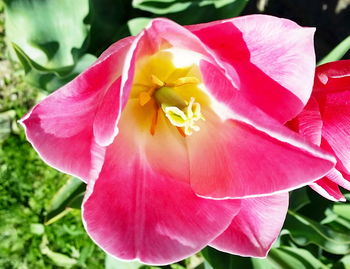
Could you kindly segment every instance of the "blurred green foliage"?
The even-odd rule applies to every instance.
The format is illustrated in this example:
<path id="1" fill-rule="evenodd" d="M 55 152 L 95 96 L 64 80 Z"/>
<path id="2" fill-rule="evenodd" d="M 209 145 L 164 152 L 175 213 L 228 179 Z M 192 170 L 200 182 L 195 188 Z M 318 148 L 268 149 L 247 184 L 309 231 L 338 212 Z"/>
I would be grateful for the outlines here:
<path id="1" fill-rule="evenodd" d="M 43 0 L 39 1 L 27 0 L 5 0 L 5 26 L 7 33 L 6 37 L 10 53 L 13 58 L 18 58 L 22 64 L 26 73 L 26 81 L 35 86 L 48 91 L 52 91 L 66 83 L 80 73 L 93 62 L 97 58 L 92 55 L 85 53 L 88 43 L 90 28 L 90 0 L 78 0 L 74 1 L 66 0 L 57 1 Z"/>
<path id="2" fill-rule="evenodd" d="M 0 155 L 0 227 L 0 268 L 51 268 L 68 258 L 74 260 L 79 268 L 87 268 L 86 264 L 95 268 L 103 268 L 104 253 L 93 244 L 83 229 L 79 210 L 73 211 L 68 214 L 62 219 L 50 225 L 43 225 L 51 199 L 63 183 L 67 180 L 67 176 L 60 173 L 46 166 L 40 159 L 25 139 L 23 132 L 19 134 L 13 134 L 1 144 Z"/>
<path id="3" fill-rule="evenodd" d="M 5 24 L 8 40 L 22 49 L 24 53 L 31 56 L 32 60 L 39 65 L 51 70 L 64 71 L 59 69 L 66 69 L 74 65 L 81 53 L 87 40 L 90 25 L 85 22 L 85 18 L 89 15 L 89 0 L 62 0 L 58 1 L 42 0 L 38 1 L 28 0 L 6 0 L 5 19 Z"/>
<path id="4" fill-rule="evenodd" d="M 0 174 L 0 268 L 56 268 L 63 265 L 74 264 L 74 268 L 104 268 L 104 254 L 89 238 L 83 229 L 79 210 L 72 211 L 61 220 L 47 226 L 43 225 L 52 198 L 60 187 L 66 182 L 69 177 L 45 165 L 26 140 L 22 129 L 18 128 L 16 121 L 30 109 L 41 95 L 39 90 L 29 86 L 24 81 L 24 72 L 18 65 L 9 61 L 4 40 L 4 18 L 2 1 L 0 4 L 0 136 Z M 9 123 L 12 128 L 6 128 L 5 123 Z M 5 120 L 4 115 L 9 115 Z"/>

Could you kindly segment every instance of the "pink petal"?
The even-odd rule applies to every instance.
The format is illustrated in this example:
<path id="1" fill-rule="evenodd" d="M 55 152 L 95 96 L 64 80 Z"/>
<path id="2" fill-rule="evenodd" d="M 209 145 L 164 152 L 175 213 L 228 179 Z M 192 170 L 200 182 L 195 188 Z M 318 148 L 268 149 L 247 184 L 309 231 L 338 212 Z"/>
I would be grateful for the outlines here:
<path id="1" fill-rule="evenodd" d="M 296 145 L 298 141 L 302 145 L 301 139 L 282 142 L 269 134 L 239 121 L 233 120 L 228 120 L 222 123 L 212 115 L 205 113 L 206 122 L 200 125 L 201 131 L 187 138 L 190 161 L 191 184 L 196 193 L 204 197 L 222 198 L 229 197 L 234 198 L 269 194 L 301 187 L 321 177 L 329 171 L 333 165 L 326 153 L 322 154 L 316 148 L 306 144 L 301 148 Z M 293 133 L 281 128 L 285 138 L 292 137 Z"/>
<path id="2" fill-rule="evenodd" d="M 106 93 L 101 101 L 94 118 L 93 128 L 95 138 L 98 143 L 102 146 L 107 146 L 113 142 L 113 140 L 118 133 L 118 129 L 117 125 L 118 121 L 117 119 L 120 112 L 118 108 L 123 106 L 120 99 L 120 90 L 121 76 L 118 79 L 114 81 L 112 85 L 110 85 Z"/>
<path id="3" fill-rule="evenodd" d="M 343 174 L 338 170 L 335 168 L 333 168 L 326 176 L 327 178 L 335 183 L 340 186 L 348 190 L 350 190 L 350 181 L 346 178 L 347 174 L 343 173 Z"/>
<path id="4" fill-rule="evenodd" d="M 211 246 L 222 251 L 243 256 L 258 257 L 266 257 L 267 253 L 278 236 L 282 227 L 288 208 L 288 193 L 283 193 L 271 196 L 255 198 L 242 199 L 241 209 L 237 216 L 233 220 L 230 226 L 218 237 L 210 243 Z"/>
<path id="5" fill-rule="evenodd" d="M 317 145 L 321 144 L 323 122 L 321 116 L 319 107 L 314 97 L 311 97 L 308 103 L 304 109 L 289 125 L 294 125 L 294 130 L 298 132 L 309 141 Z M 340 191 L 338 185 L 339 184 L 346 188 L 350 188 L 350 184 L 347 180 L 343 178 L 342 174 L 334 168 L 327 174 L 327 176 L 315 182 L 310 184 L 310 187 L 324 197 L 333 201 L 344 201 L 344 197 Z M 324 147 L 324 140 L 323 145 Z"/>
<path id="6" fill-rule="evenodd" d="M 201 68 L 205 85 L 210 94 L 219 99 L 222 103 L 213 105 L 216 114 L 209 110 L 203 111 L 206 121 L 200 123 L 201 131 L 186 138 L 187 142 L 190 160 L 190 176 L 192 186 L 196 193 L 202 196 L 216 198 L 223 198 L 228 197 L 235 198 L 270 194 L 303 186 L 325 175 L 334 165 L 334 158 L 319 148 L 304 141 L 302 137 L 282 126 L 277 122 L 244 100 L 232 87 L 215 68 L 203 62 Z M 222 102 L 231 108 L 231 111 L 223 108 Z"/>
<path id="7" fill-rule="evenodd" d="M 344 168 L 337 157 L 337 162 L 336 167 L 331 170 L 325 177 L 317 181 L 310 185 L 314 190 L 324 197 L 333 201 L 344 201 L 344 198 L 338 187 L 338 185 L 346 189 L 350 190 L 350 185 L 349 176 L 344 172 Z M 335 156 L 334 152 L 327 142 L 323 138 L 320 146 Z"/>
<path id="8" fill-rule="evenodd" d="M 125 104 L 128 97 L 131 86 L 129 85 L 121 85 L 121 76 L 126 77 L 128 72 L 130 61 L 126 58 L 128 53 L 133 53 L 130 48 L 133 41 L 134 41 L 134 37 L 128 37 L 115 43 L 102 54 L 99 62 L 101 66 L 101 73 L 97 74 L 95 79 L 100 80 L 101 85 L 95 85 L 95 89 L 104 89 L 105 93 L 103 98 L 100 103 L 93 125 L 94 135 L 97 143 L 102 146 L 106 146 L 112 143 L 114 138 L 118 133 L 117 125 L 122 109 Z"/>
<path id="9" fill-rule="evenodd" d="M 86 182 L 89 179 L 98 175 L 103 163 L 105 149 L 94 142 L 91 130 L 87 129 L 82 130 L 78 133 L 67 137 L 59 137 L 49 133 L 41 127 L 41 119 L 36 115 L 32 113 L 31 117 L 24 121 L 27 138 L 31 143 L 42 159 L 52 166 L 61 171 L 78 177 Z"/>
<path id="10" fill-rule="evenodd" d="M 322 115 L 322 119 L 324 124 L 322 134 L 327 143 L 325 146 L 330 146 L 332 150 L 335 154 L 338 160 L 337 167 L 340 167 L 348 173 L 350 173 L 350 123 L 350 107 L 349 103 L 350 97 L 350 92 L 349 88 L 350 82 L 350 60 L 343 60 L 330 63 L 319 66 L 316 70 L 314 92 L 314 96 L 317 100 L 320 106 L 320 110 Z"/>
<path id="11" fill-rule="evenodd" d="M 328 93 L 332 92 L 345 91 L 349 90 L 350 80 L 350 60 L 342 60 L 328 63 L 317 67 L 316 72 L 314 86 L 314 91 L 317 93 Z"/>
<path id="12" fill-rule="evenodd" d="M 297 129 L 298 133 L 304 137 L 309 141 L 314 144 L 319 146 L 321 144 L 322 132 L 323 123 L 322 120 L 318 103 L 312 96 L 308 103 L 304 108 L 304 109 L 297 117 L 294 121 L 298 124 Z"/>
<path id="13" fill-rule="evenodd" d="M 240 82 L 239 89 L 244 96 L 268 114 L 281 122 L 289 120 L 298 114 L 309 99 L 312 89 L 315 65 L 315 56 L 313 46 L 313 40 L 314 28 L 303 28 L 291 21 L 270 16 L 262 15 L 252 15 L 204 24 L 188 26 L 188 28 L 219 56 L 233 66 L 238 74 Z"/>
<path id="14" fill-rule="evenodd" d="M 339 189 L 338 185 L 334 182 L 326 177 L 323 178 L 309 185 L 313 190 L 317 192 L 324 197 L 332 201 L 346 201 L 345 197 L 343 195 Z"/>
<path id="15" fill-rule="evenodd" d="M 211 50 L 195 35 L 185 28 L 168 19 L 162 18 L 158 18 L 151 21 L 149 25 L 138 36 L 135 40 L 134 44 L 135 54 L 128 59 L 136 58 L 140 58 L 146 55 L 150 55 L 162 49 L 173 47 L 179 49 L 188 50 L 203 56 L 208 61 L 212 63 L 225 74 L 228 80 L 235 86 L 238 81 L 238 77 L 233 78 L 235 71 L 226 63 L 221 61 L 215 53 Z M 132 73 L 131 71 L 128 79 L 132 78 Z M 129 67 L 133 69 L 133 64 Z"/>
<path id="16" fill-rule="evenodd" d="M 168 121 L 162 113 L 158 113 L 158 121 L 154 135 L 151 135 L 149 130 L 153 115 L 153 113 L 148 113 L 145 111 L 145 107 L 141 108 L 138 103 L 138 100 L 129 100 L 126 110 L 123 113 L 127 114 L 132 108 L 134 119 L 141 119 L 141 122 L 147 122 L 146 126 L 140 129 L 136 129 L 140 122 L 134 122 L 129 118 L 124 126 L 124 132 L 128 132 L 130 139 L 134 139 L 133 143 L 139 146 L 139 152 L 143 154 L 148 166 L 155 174 L 159 174 L 168 177 L 190 184 L 189 175 L 189 162 L 186 144 L 183 138 L 175 128 Z"/>
<path id="17" fill-rule="evenodd" d="M 59 170 L 76 176 L 86 181 L 96 173 L 95 169 L 99 170 L 102 165 L 104 152 L 103 148 L 96 144 L 93 138 L 91 124 L 92 126 L 94 112 L 96 109 L 96 101 L 99 97 L 101 93 L 91 91 L 86 93 L 82 93 L 74 86 L 76 80 L 49 96 L 40 103 L 34 107 L 32 111 L 23 118 L 21 122 L 25 128 L 27 138 L 34 148 L 45 162 Z"/>
<path id="18" fill-rule="evenodd" d="M 322 136 L 326 140 L 333 150 L 335 154 L 348 173 L 350 173 L 350 106 L 349 102 L 350 98 L 350 90 L 346 91 L 340 92 L 332 92 L 318 97 L 319 102 L 322 116 L 323 123 Z"/>
<path id="19" fill-rule="evenodd" d="M 148 27 L 138 36 L 138 43 L 135 50 L 137 55 L 145 55 L 153 53 L 163 47 L 173 46 L 177 48 L 187 49 L 200 54 L 206 59 L 201 61 L 201 69 L 203 76 L 204 84 L 211 95 L 220 103 L 224 104 L 230 109 L 234 111 L 236 118 L 248 125 L 260 130 L 263 129 L 262 133 L 267 137 L 272 136 L 276 139 L 270 142 L 266 149 L 275 143 L 287 140 L 292 136 L 292 141 L 287 142 L 285 146 L 294 148 L 294 158 L 299 159 L 298 154 L 303 155 L 315 167 L 309 168 L 305 168 L 302 166 L 296 169 L 297 177 L 297 181 L 291 180 L 279 186 L 274 185 L 263 190 L 258 187 L 243 190 L 243 184 L 239 184 L 238 188 L 236 188 L 237 193 L 232 194 L 233 190 L 229 189 L 224 190 L 226 183 L 222 186 L 218 188 L 217 198 L 222 198 L 223 191 L 229 197 L 266 194 L 303 185 L 316 179 L 325 174 L 332 166 L 333 158 L 320 152 L 318 148 L 306 144 L 298 137 L 290 132 L 280 130 L 279 124 L 270 119 L 259 111 L 254 114 L 257 108 L 250 106 L 239 109 L 242 105 L 237 96 L 237 77 L 232 77 L 233 71 L 224 63 L 194 35 L 182 27 L 166 19 L 157 19 L 152 21 Z M 211 176 L 216 175 L 209 181 L 214 182 L 216 178 L 231 182 L 240 181 L 246 181 L 247 178 L 240 176 L 236 179 L 231 179 L 232 174 L 220 171 L 216 171 L 216 166 L 218 156 L 214 153 L 212 163 L 209 167 L 212 172 Z M 198 168 L 192 168 L 197 165 L 196 157 L 190 156 L 191 185 L 203 185 L 199 188 L 207 188 L 201 182 L 202 173 L 197 173 Z M 261 157 L 261 154 L 267 150 L 261 147 L 261 152 L 251 152 L 248 162 L 255 158 Z M 280 161 L 272 161 L 272 157 L 268 156 L 269 163 L 271 166 L 270 171 L 274 168 L 274 162 L 278 163 Z M 278 168 L 283 174 L 287 173 L 282 165 L 277 164 Z M 250 145 L 243 144 L 241 150 L 249 149 Z M 208 136 L 201 141 L 204 146 L 207 142 Z M 198 167 L 202 167 L 202 154 Z M 212 148 L 207 150 L 217 153 L 216 149 Z M 248 174 L 249 181 L 252 172 L 243 172 Z M 237 167 L 231 164 L 231 169 L 235 170 Z M 204 182 L 209 176 L 204 174 Z M 280 153 L 276 151 L 274 156 L 279 156 Z M 195 187 L 197 193 L 203 195 L 203 192 L 199 192 Z M 232 153 L 230 148 L 227 153 L 229 155 Z M 294 169 L 294 164 L 287 169 Z M 284 91 L 288 94 L 293 97 L 289 91 Z M 293 173 L 287 178 L 292 179 Z M 295 27 L 299 30 L 301 29 L 292 23 Z M 213 188 L 215 184 L 208 184 Z M 283 100 L 290 102 L 289 98 Z M 311 76 L 311 83 L 312 85 L 313 76 Z M 210 190 L 210 195 L 213 195 L 212 190 Z M 270 131 L 276 133 L 271 135 Z M 274 174 L 271 172 L 267 172 L 267 174 Z M 296 165 L 300 166 L 301 162 Z M 249 166 L 248 170 L 252 171 Z"/>
<path id="20" fill-rule="evenodd" d="M 107 138 L 111 134 L 118 111 L 118 106 L 114 104 L 114 111 L 107 109 L 103 106 L 103 111 L 99 111 L 99 105 L 102 104 L 106 105 L 105 92 L 109 97 L 109 88 L 111 87 L 114 92 L 119 92 L 119 87 L 115 82 L 121 74 L 121 67 L 124 62 L 118 62 L 123 56 L 132 40 L 132 38 L 122 40 L 113 45 L 88 69 L 75 79 L 46 98 L 32 109 L 21 121 L 25 129 L 27 137 L 44 161 L 58 169 L 78 177 L 86 181 L 90 178 L 95 177 L 101 168 L 104 154 L 104 148 L 94 141 L 100 142 Z M 106 116 L 105 120 L 99 120 L 95 127 L 96 131 L 93 136 L 93 126 L 96 112 L 98 120 Z M 107 117 L 105 112 L 111 113 Z M 98 130 L 103 129 L 103 134 Z M 107 128 L 104 124 L 109 125 Z"/>
<path id="21" fill-rule="evenodd" d="M 350 176 L 346 174 L 346 170 L 338 158 L 336 158 L 337 162 L 336 167 L 331 170 L 325 177 L 311 184 L 310 187 L 312 188 L 321 195 L 330 200 L 335 201 L 344 201 L 344 198 L 338 187 L 338 185 L 346 189 L 350 190 L 350 179 L 349 181 Z M 321 147 L 326 150 L 335 156 L 334 152 L 326 140 L 322 139 Z"/>
<path id="22" fill-rule="evenodd" d="M 128 260 L 137 259 L 144 263 L 151 264 L 168 264 L 182 259 L 198 251 L 226 229 L 240 208 L 240 200 L 219 201 L 200 198 L 193 193 L 189 184 L 172 176 L 172 168 L 158 166 L 158 161 L 179 164 L 168 152 L 174 156 L 179 149 L 178 157 L 181 158 L 183 148 L 178 146 L 177 138 L 171 139 L 169 129 L 156 129 L 161 135 L 165 135 L 165 144 L 159 143 L 158 139 L 148 149 L 147 144 L 155 139 L 148 132 L 140 133 L 140 130 L 135 130 L 135 118 L 144 116 L 137 111 L 133 116 L 123 116 L 140 106 L 128 102 L 120 122 L 120 132 L 112 145 L 108 147 L 105 162 L 98 179 L 89 183 L 83 207 L 83 217 L 86 230 L 95 242 L 108 253 L 118 258 Z M 161 152 L 163 160 L 159 160 Z M 152 146 L 153 151 L 149 152 Z"/>

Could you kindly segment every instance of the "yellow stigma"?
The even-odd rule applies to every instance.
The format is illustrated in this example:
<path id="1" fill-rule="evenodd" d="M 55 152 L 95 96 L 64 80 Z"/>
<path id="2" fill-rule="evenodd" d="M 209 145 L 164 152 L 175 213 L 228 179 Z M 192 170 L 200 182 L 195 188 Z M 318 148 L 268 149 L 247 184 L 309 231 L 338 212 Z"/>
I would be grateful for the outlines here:
<path id="1" fill-rule="evenodd" d="M 185 135 L 192 135 L 193 131 L 199 131 L 200 127 L 196 123 L 199 119 L 204 119 L 201 114 L 200 104 L 196 102 L 194 97 L 191 97 L 190 101 L 187 106 L 185 106 L 182 110 L 175 106 L 168 106 L 162 103 L 161 107 L 171 124 L 177 127 L 183 127 Z"/>

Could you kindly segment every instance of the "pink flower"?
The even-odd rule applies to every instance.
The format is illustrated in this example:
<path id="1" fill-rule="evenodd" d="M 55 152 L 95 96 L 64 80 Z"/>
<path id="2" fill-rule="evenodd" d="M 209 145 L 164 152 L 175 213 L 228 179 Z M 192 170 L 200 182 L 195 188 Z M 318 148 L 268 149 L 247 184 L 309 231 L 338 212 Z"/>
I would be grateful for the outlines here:
<path id="1" fill-rule="evenodd" d="M 155 19 L 137 36 L 124 39 L 109 47 L 92 66 L 74 80 L 48 97 L 35 107 L 22 120 L 28 139 L 46 162 L 55 168 L 79 177 L 88 184 L 83 206 L 84 225 L 91 238 L 108 253 L 125 260 L 137 259 L 147 264 L 166 264 L 180 260 L 198 251 L 208 244 L 218 249 L 236 254 L 263 257 L 277 237 L 284 221 L 288 205 L 288 190 L 303 186 L 323 176 L 333 168 L 335 161 L 333 157 L 313 144 L 305 142 L 303 138 L 282 125 L 301 111 L 309 98 L 312 88 L 314 67 L 313 29 L 301 27 L 290 21 L 273 17 L 256 15 L 184 27 L 166 19 Z"/>
<path id="2" fill-rule="evenodd" d="M 325 177 L 311 184 L 310 187 L 328 199 L 335 201 L 345 201 L 344 197 L 340 191 L 338 185 L 346 189 L 350 190 L 350 60 L 344 60 L 329 63 L 317 67 L 315 79 L 314 90 L 309 102 L 302 112 L 291 122 L 292 128 L 296 130 L 311 142 L 322 147 L 336 156 L 337 162 L 336 167 L 331 170 Z"/>

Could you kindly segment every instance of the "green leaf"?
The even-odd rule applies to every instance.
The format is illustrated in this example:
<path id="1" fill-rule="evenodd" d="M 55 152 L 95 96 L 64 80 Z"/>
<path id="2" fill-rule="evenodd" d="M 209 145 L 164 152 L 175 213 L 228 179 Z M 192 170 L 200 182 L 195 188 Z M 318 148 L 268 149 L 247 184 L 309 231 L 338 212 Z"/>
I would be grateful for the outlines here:
<path id="1" fill-rule="evenodd" d="M 172 269 L 187 269 L 181 265 L 177 264 L 171 264 L 170 267 Z"/>
<path id="2" fill-rule="evenodd" d="M 91 33 L 90 37 L 89 52 L 95 55 L 99 55 L 111 44 L 115 42 L 120 39 L 130 35 L 128 31 L 127 22 L 130 18 L 135 17 L 142 16 L 141 11 L 136 12 L 132 9 L 130 0 L 90 0 L 91 18 Z"/>
<path id="3" fill-rule="evenodd" d="M 211 263 L 209 263 L 205 260 L 203 264 L 204 264 L 204 269 L 215 269 L 209 264 Z"/>
<path id="4" fill-rule="evenodd" d="M 142 267 L 144 265 L 140 263 L 135 261 L 131 262 L 122 261 L 115 258 L 107 254 L 105 260 L 105 269 L 138 269 Z"/>
<path id="5" fill-rule="evenodd" d="M 74 195 L 84 184 L 80 179 L 73 177 L 71 177 L 59 190 L 52 199 L 47 209 L 48 213 L 49 212 L 56 210 L 61 207 L 67 203 L 67 201 L 72 199 L 72 195 Z"/>
<path id="6" fill-rule="evenodd" d="M 144 29 L 150 21 L 151 20 L 150 18 L 140 17 L 139 18 L 135 18 L 128 21 L 127 23 L 129 30 L 132 36 L 133 35 L 137 35 L 140 31 Z"/>
<path id="7" fill-rule="evenodd" d="M 290 197 L 290 201 L 289 208 L 295 211 L 299 210 L 301 208 L 307 204 L 311 203 L 307 193 L 306 187 L 303 188 L 302 188 L 292 191 Z"/>
<path id="8" fill-rule="evenodd" d="M 318 65 L 324 64 L 330 62 L 339 60 L 349 51 L 350 47 L 350 36 L 349 36 L 346 38 L 340 43 L 330 52 L 320 61 L 319 60 Z"/>
<path id="9" fill-rule="evenodd" d="M 210 247 L 207 247 L 201 251 L 202 254 L 205 259 L 210 265 L 213 269 L 230 269 L 239 268 L 252 269 L 254 268 L 252 262 L 250 258 L 237 256 L 222 252 L 219 251 Z"/>
<path id="10" fill-rule="evenodd" d="M 68 208 L 81 209 L 81 207 L 85 193 L 86 192 L 81 192 L 83 193 L 80 193 L 67 203 L 67 206 Z"/>
<path id="11" fill-rule="evenodd" d="M 328 226 L 320 224 L 304 216 L 293 211 L 289 210 L 285 224 L 284 229 L 288 231 L 294 242 L 301 246 L 305 246 L 309 244 L 315 244 L 327 251 L 334 254 L 345 254 L 349 253 L 350 249 L 350 235 L 347 233 L 341 233 L 336 231 Z"/>
<path id="12" fill-rule="evenodd" d="M 26 77 L 25 78 L 27 82 L 38 88 L 40 88 L 49 92 L 52 92 L 70 81 L 79 74 L 92 64 L 96 59 L 96 57 L 90 54 L 85 54 L 80 58 L 78 60 L 73 68 L 56 70 L 54 69 L 48 69 L 42 66 L 31 59 L 17 44 L 13 43 L 12 45 L 14 50 L 26 73 Z"/>
<path id="13" fill-rule="evenodd" d="M 132 3 L 133 7 L 136 8 L 147 11 L 157 14 L 164 14 L 177 12 L 182 11 L 186 9 L 190 6 L 192 2 L 197 2 L 195 1 L 186 1 L 166 0 L 133 0 Z"/>
<path id="14" fill-rule="evenodd" d="M 253 268 L 256 269 L 275 269 L 275 266 L 270 262 L 268 258 L 261 259 L 259 258 L 252 258 L 251 261 L 252 259 Z"/>
<path id="15" fill-rule="evenodd" d="M 268 261 L 269 259 L 271 265 L 273 265 L 273 268 L 280 269 L 327 269 L 328 267 L 322 263 L 309 252 L 307 250 L 303 249 L 288 247 L 281 247 L 279 248 L 275 248 L 271 249 L 268 256 Z"/>
<path id="16" fill-rule="evenodd" d="M 230 4 L 235 4 L 235 8 L 242 7 L 242 3 L 247 2 L 247 0 L 243 1 L 237 0 L 194 0 L 196 1 L 190 0 L 179 1 L 177 0 L 133 0 L 132 4 L 134 8 L 139 8 L 139 9 L 162 15 L 170 13 L 174 13 L 184 11 L 189 8 L 194 6 L 199 7 L 211 6 L 217 9 L 222 8 L 230 8 Z"/>
<path id="17" fill-rule="evenodd" d="M 345 193 L 344 195 L 348 202 L 349 200 L 350 202 L 350 192 Z"/>
<path id="18" fill-rule="evenodd" d="M 333 269 L 350 269 L 350 255 L 347 255 L 345 256 L 336 263 L 332 268 Z"/>
<path id="19" fill-rule="evenodd" d="M 44 234 L 42 241 L 40 245 L 40 249 L 41 253 L 45 255 L 50 259 L 54 262 L 53 263 L 59 266 L 66 267 L 70 268 L 78 262 L 77 260 L 70 257 L 61 253 L 55 252 L 51 250 L 48 246 L 48 242 L 49 243 L 45 235 Z"/>
<path id="20" fill-rule="evenodd" d="M 32 78 L 32 84 L 49 92 L 52 92 L 64 85 L 72 80 L 82 72 L 88 68 L 97 58 L 93 55 L 89 54 L 85 54 L 80 58 L 79 58 L 74 67 L 69 73 L 64 75 L 65 76 L 58 76 L 55 74 L 51 72 L 45 73 L 40 76 L 39 74 L 39 78 L 38 80 L 36 75 Z M 35 80 L 33 80 L 34 77 Z"/>
<path id="21" fill-rule="evenodd" d="M 251 269 L 275 269 L 276 267 L 271 263 L 269 259 L 265 258 L 264 259 L 258 258 L 254 258 L 244 257 L 228 254 L 209 247 L 207 247 L 201 251 L 202 254 L 205 259 L 204 266 L 205 269 L 234 269 L 238 268 Z"/>
<path id="22" fill-rule="evenodd" d="M 74 200 L 78 198 L 75 197 L 81 197 L 81 192 L 82 194 L 85 190 L 85 184 L 80 180 L 76 178 L 72 177 L 62 186 L 54 196 L 50 202 L 47 208 L 47 221 L 48 223 L 51 219 L 60 214 L 64 214 L 65 210 L 69 207 L 70 203 L 72 205 L 76 205 L 76 200 L 74 203 Z"/>
<path id="23" fill-rule="evenodd" d="M 65 208 L 64 209 L 64 210 L 57 212 L 58 213 L 49 218 L 48 219 L 44 224 L 47 225 L 49 225 L 59 220 L 72 211 L 72 208 L 67 208 L 69 207 Z"/>
<path id="24" fill-rule="evenodd" d="M 350 229 L 350 218 L 348 214 L 350 213 L 349 210 L 350 205 L 348 204 L 334 204 L 332 208 L 327 208 L 326 213 L 326 218 L 321 221 L 321 224 L 326 224 L 333 229 L 339 232 L 348 233 Z"/>
<path id="25" fill-rule="evenodd" d="M 133 7 L 143 10 L 151 12 L 158 15 L 163 15 L 181 24 L 192 24 L 200 22 L 206 22 L 214 20 L 229 18 L 237 16 L 240 14 L 248 2 L 248 0 L 198 0 L 194 1 L 188 0 L 179 1 L 175 0 L 133 0 Z"/>
<path id="26" fill-rule="evenodd" d="M 30 225 L 30 229 L 31 233 L 38 235 L 40 235 L 44 234 L 45 228 L 43 224 L 39 223 L 33 223 Z"/>
<path id="27" fill-rule="evenodd" d="M 350 220 L 350 204 L 334 204 L 333 207 L 333 211 L 338 215 L 348 220 Z"/>
<path id="28" fill-rule="evenodd" d="M 298 209 L 298 213 L 303 214 L 301 215 L 307 216 L 311 219 L 315 221 L 320 222 L 327 216 L 326 214 L 327 210 L 331 208 L 334 203 L 334 202 L 327 199 L 326 199 L 310 188 L 306 187 L 307 194 L 309 198 L 310 202 L 306 204 L 302 207 Z"/>
<path id="29" fill-rule="evenodd" d="M 87 40 L 90 26 L 84 22 L 89 13 L 89 0 L 62 0 L 58 1 L 46 0 L 7 0 L 5 3 L 5 27 L 8 41 L 17 44 L 33 61 L 46 68 L 58 70 L 69 67 L 73 67 L 84 49 L 84 45 Z"/>

